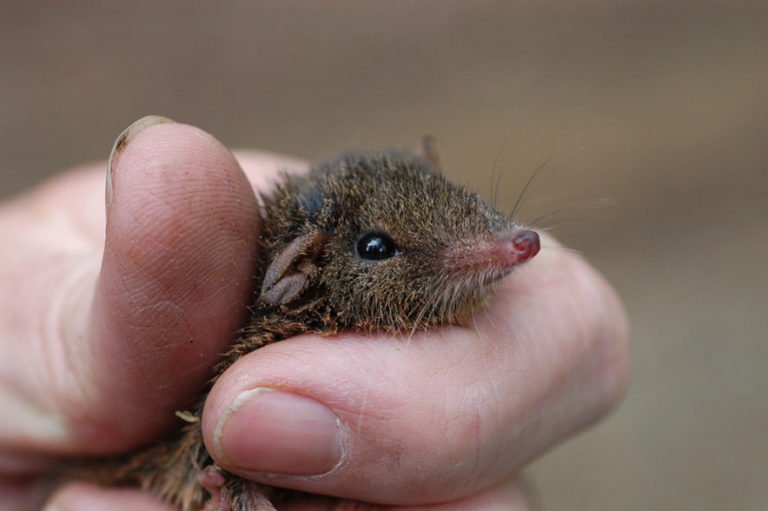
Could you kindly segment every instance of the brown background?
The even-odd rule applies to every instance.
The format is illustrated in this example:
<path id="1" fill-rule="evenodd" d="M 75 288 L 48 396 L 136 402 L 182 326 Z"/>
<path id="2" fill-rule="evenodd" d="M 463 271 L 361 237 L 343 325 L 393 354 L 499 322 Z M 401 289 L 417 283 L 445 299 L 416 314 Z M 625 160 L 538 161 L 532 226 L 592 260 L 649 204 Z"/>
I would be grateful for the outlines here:
<path id="1" fill-rule="evenodd" d="M 583 253 L 607 274 L 624 298 L 632 318 L 634 385 L 621 409 L 600 426 L 549 454 L 533 467 L 545 510 L 765 509 L 768 477 L 768 318 L 766 262 L 768 258 L 768 8 L 732 2 L 440 2 L 230 2 L 214 8 L 213 2 L 114 2 L 113 7 L 59 2 L 4 2 L 0 8 L 0 196 L 10 195 L 72 165 L 106 157 L 115 135 L 132 120 L 152 112 L 204 127 L 229 145 L 257 147 L 316 159 L 344 149 L 415 144 L 423 132 L 436 134 L 448 174 L 490 197 L 494 172 L 501 175 L 497 204 L 510 210 L 526 180 L 547 159 L 554 158 L 531 186 L 520 217 L 529 221 L 547 212 L 558 236 Z M 616 206 L 592 209 L 608 197 Z"/>

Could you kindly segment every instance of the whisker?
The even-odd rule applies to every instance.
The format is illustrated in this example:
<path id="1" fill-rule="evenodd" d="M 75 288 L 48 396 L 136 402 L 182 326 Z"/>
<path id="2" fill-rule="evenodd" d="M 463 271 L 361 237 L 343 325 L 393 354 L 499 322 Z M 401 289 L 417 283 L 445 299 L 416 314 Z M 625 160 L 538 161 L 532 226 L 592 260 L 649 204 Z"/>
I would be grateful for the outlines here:
<path id="1" fill-rule="evenodd" d="M 561 245 L 557 245 L 541 244 L 542 249 L 553 250 L 560 250 L 565 252 L 572 253 L 578 255 L 583 255 L 583 251 L 569 247 L 566 247 Z"/>
<path id="2" fill-rule="evenodd" d="M 497 208 L 498 200 L 498 195 L 500 187 L 501 181 L 504 175 L 504 170 L 502 169 L 499 173 L 496 179 L 494 184 L 494 188 L 492 200 L 492 204 L 494 208 Z"/>
<path id="3" fill-rule="evenodd" d="M 511 133 L 507 132 L 503 140 L 496 153 L 491 174 L 491 196 L 492 200 L 491 204 L 495 209 L 497 206 L 497 202 L 499 186 L 501 178 L 503 175 L 503 171 L 499 165 L 502 153 L 504 149 L 507 145 L 511 137 Z M 499 176 L 493 179 L 498 169 L 499 171 Z"/>
<path id="4" fill-rule="evenodd" d="M 510 218 L 514 218 L 520 208 L 524 204 L 527 199 L 526 196 L 532 184 L 545 168 L 553 161 L 569 150 L 564 149 L 559 151 L 541 163 L 528 179 L 521 191 L 509 216 Z M 576 149 L 576 151 L 581 151 L 582 147 Z"/>
<path id="5" fill-rule="evenodd" d="M 580 187 L 573 187 L 559 191 L 537 196 L 537 197 L 530 199 L 524 204 L 525 208 L 518 208 L 517 214 L 520 218 L 524 218 L 523 209 L 531 209 L 535 210 L 543 206 L 547 206 L 550 204 L 568 204 L 573 202 L 578 202 L 578 199 L 574 201 L 572 197 L 578 197 L 578 192 L 584 192 L 587 188 L 579 186 Z"/>
<path id="6" fill-rule="evenodd" d="M 587 199 L 574 202 L 568 205 L 557 209 L 540 216 L 532 221 L 527 223 L 528 225 L 535 226 L 541 226 L 543 222 L 558 218 L 558 215 L 568 214 L 571 215 L 577 212 L 580 212 L 599 209 L 611 206 L 615 206 L 615 201 L 609 198 L 599 198 L 597 199 Z"/>
<path id="7" fill-rule="evenodd" d="M 440 294 L 438 290 L 441 288 L 445 279 L 444 275 L 441 275 L 439 280 L 429 289 L 424 283 L 420 292 L 423 296 L 429 296 L 422 306 L 414 321 L 407 341 L 406 346 L 410 345 L 410 343 L 417 330 L 422 327 L 426 330 L 433 315 L 438 302 L 435 298 L 439 298 Z M 431 310 L 427 316 L 427 312 L 430 308 L 431 304 Z"/>
<path id="8" fill-rule="evenodd" d="M 475 333 L 476 333 L 479 335 L 480 330 L 477 323 L 477 317 L 476 315 L 472 315 L 472 325 Z"/>

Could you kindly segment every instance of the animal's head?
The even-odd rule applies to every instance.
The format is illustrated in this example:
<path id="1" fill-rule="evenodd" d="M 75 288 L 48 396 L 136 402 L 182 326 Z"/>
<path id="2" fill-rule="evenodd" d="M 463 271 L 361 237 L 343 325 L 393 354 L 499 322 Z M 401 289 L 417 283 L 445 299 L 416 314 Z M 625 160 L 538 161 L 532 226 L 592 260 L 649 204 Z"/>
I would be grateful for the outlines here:
<path id="1" fill-rule="evenodd" d="M 407 152 L 390 151 L 382 153 L 353 153 L 318 166 L 306 177 L 288 179 L 267 202 L 268 227 L 265 236 L 271 260 L 263 280 L 260 300 L 289 309 L 320 299 L 342 326 L 361 328 L 396 329 L 455 322 L 481 302 L 493 285 L 519 264 L 533 257 L 540 248 L 537 234 L 516 224 L 471 192 L 447 181 L 435 168 L 432 159 Z"/>

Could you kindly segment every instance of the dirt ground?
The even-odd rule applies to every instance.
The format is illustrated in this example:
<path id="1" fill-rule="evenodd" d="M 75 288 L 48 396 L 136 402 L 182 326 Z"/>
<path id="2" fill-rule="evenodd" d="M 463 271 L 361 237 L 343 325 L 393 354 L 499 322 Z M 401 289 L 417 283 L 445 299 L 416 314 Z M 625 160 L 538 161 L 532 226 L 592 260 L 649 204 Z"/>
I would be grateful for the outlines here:
<path id="1" fill-rule="evenodd" d="M 768 5 L 728 2 L 406 1 L 384 2 L 230 2 L 222 4 L 174 1 L 97 5 L 13 1 L 0 3 L 0 196 L 9 196 L 71 165 L 106 158 L 116 133 L 143 114 L 156 113 L 203 127 L 232 147 L 255 147 L 316 159 L 344 149 L 414 145 L 425 132 L 436 135 L 448 174 L 490 197 L 495 174 L 501 174 L 497 204 L 511 207 L 527 179 L 541 163 L 550 160 L 529 189 L 521 218 L 553 226 L 555 235 L 593 261 L 618 288 L 629 310 L 633 328 L 633 386 L 622 406 L 607 421 L 543 457 L 532 469 L 545 510 L 765 510 L 768 467 L 768 214 Z"/>

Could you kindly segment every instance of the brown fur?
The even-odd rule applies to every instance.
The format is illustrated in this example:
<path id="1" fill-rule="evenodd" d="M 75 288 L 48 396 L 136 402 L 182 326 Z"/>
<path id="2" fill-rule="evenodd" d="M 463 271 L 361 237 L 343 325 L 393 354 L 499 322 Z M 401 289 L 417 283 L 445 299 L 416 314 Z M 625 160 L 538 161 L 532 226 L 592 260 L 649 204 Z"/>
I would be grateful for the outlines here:
<path id="1" fill-rule="evenodd" d="M 265 345 L 306 331 L 329 335 L 343 329 L 395 332 L 457 322 L 476 307 L 488 293 L 488 287 L 512 270 L 476 263 L 474 272 L 444 272 L 445 252 L 463 246 L 462 258 L 471 257 L 473 244 L 517 232 L 522 229 L 474 194 L 452 184 L 439 174 L 438 159 L 430 140 L 426 140 L 424 155 L 403 151 L 347 154 L 316 167 L 305 177 L 288 177 L 266 198 L 257 285 L 262 291 L 253 305 L 250 322 L 215 369 L 217 377 L 241 356 Z M 184 511 L 213 510 L 252 511 L 273 509 L 266 496 L 271 490 L 219 470 L 203 445 L 200 420 L 185 425 L 175 437 L 122 459 L 109 460 L 72 472 L 102 484 L 137 485 L 150 491 Z M 379 261 L 361 259 L 356 248 L 360 236 L 368 232 L 386 232 L 397 244 L 398 255 Z M 200 418 L 205 395 L 192 414 Z"/>

